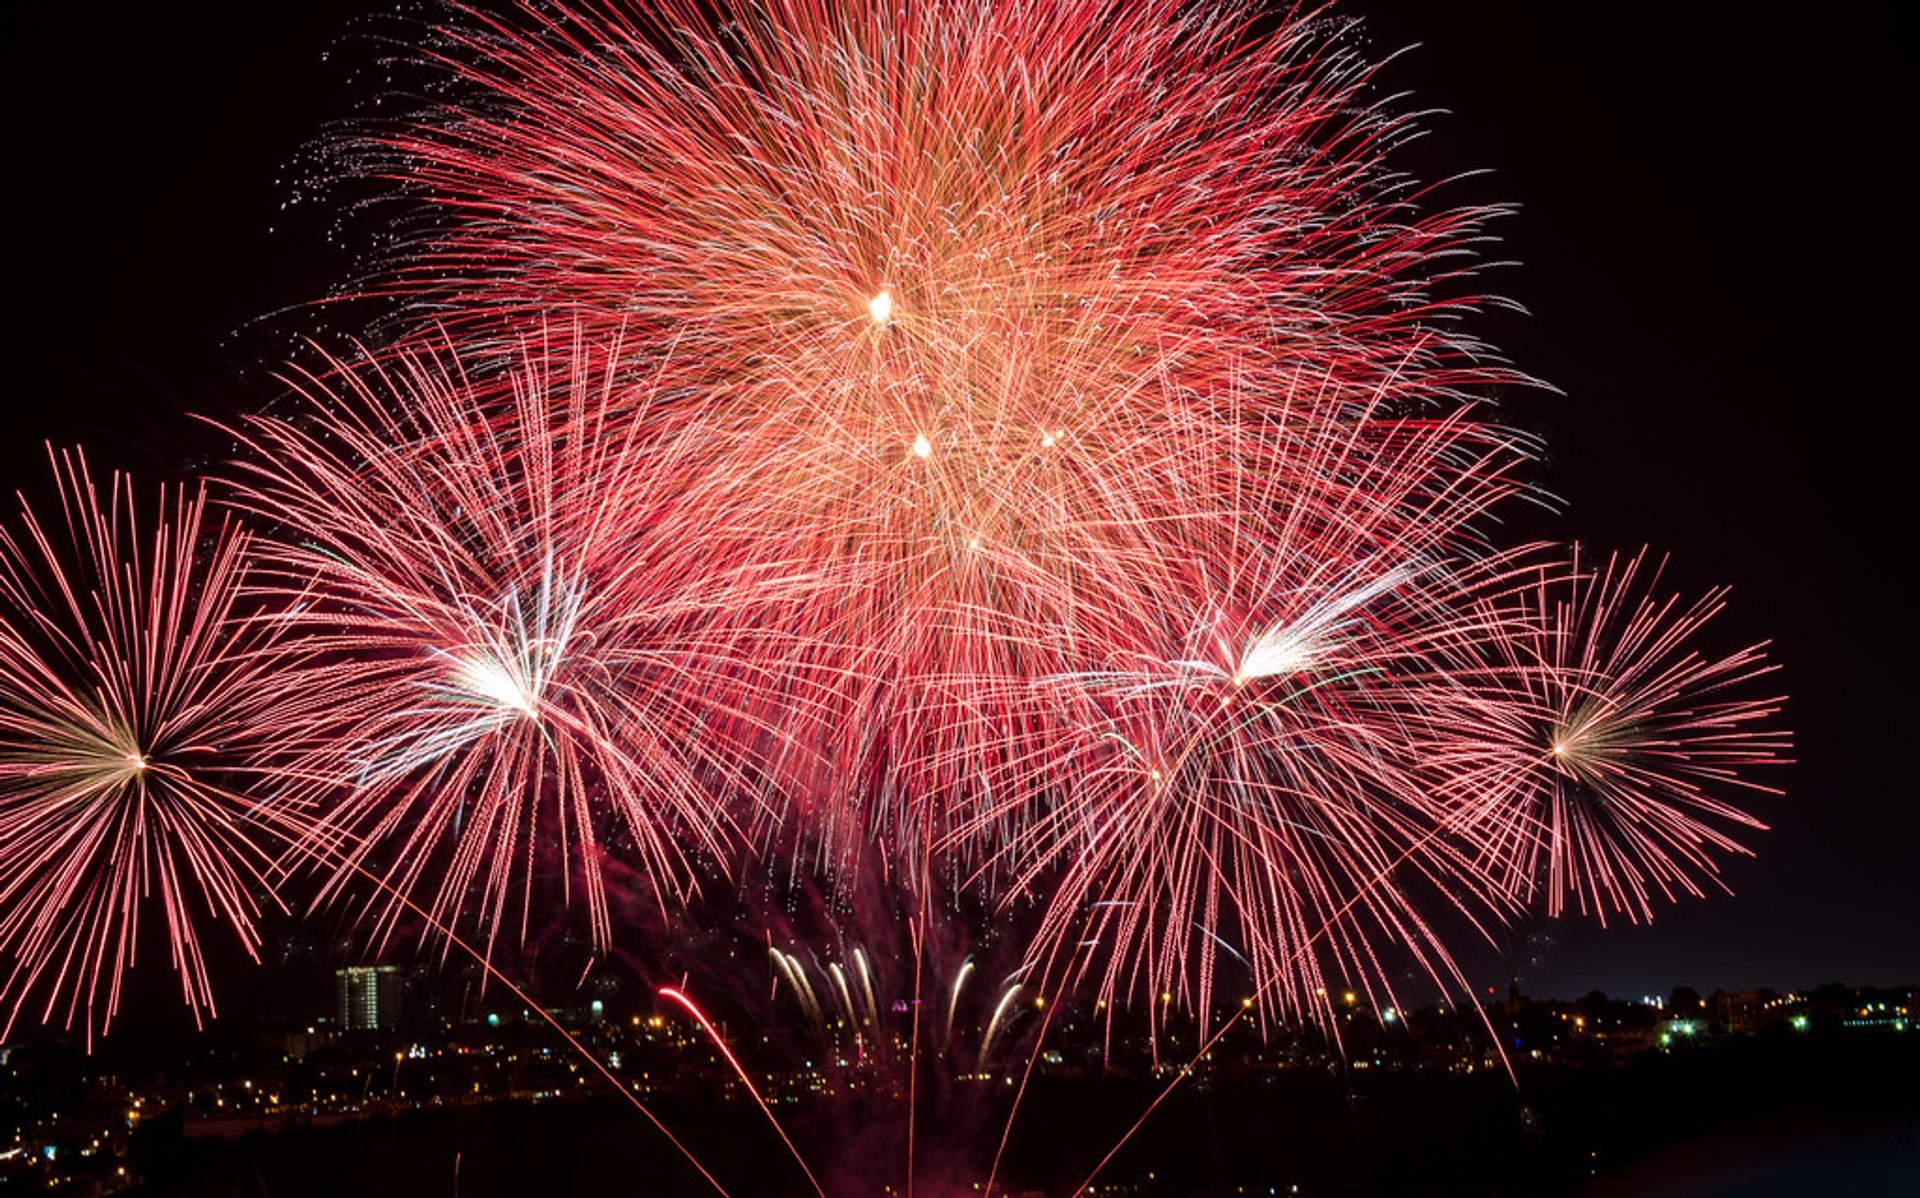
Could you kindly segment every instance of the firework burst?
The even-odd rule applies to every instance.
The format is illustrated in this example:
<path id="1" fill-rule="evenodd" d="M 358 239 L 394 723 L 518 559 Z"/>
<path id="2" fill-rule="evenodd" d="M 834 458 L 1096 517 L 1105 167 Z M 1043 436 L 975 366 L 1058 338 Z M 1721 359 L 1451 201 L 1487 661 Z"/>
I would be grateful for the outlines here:
<path id="1" fill-rule="evenodd" d="M 7 1030 L 22 1014 L 103 1033 L 117 1012 L 144 918 L 156 908 L 165 921 L 171 958 L 196 1024 L 216 1006 L 197 926 L 208 917 L 228 924 L 249 956 L 257 951 L 255 928 L 273 837 L 299 825 L 294 812 L 262 806 L 267 781 L 253 766 L 278 732 L 276 709 L 286 656 L 272 627 L 250 616 L 244 599 L 248 537 L 223 523 L 209 523 L 203 493 L 161 488 L 158 518 L 139 512 L 131 482 L 116 473 L 103 496 L 80 454 L 54 454 L 60 516 L 48 522 L 26 507 L 16 528 L 0 528 L 0 861 L 0 965 Z"/>
<path id="2" fill-rule="evenodd" d="M 873 836 L 922 858 L 984 778 L 1018 769 L 1055 730 L 987 701 L 1103 655 L 1108 623 L 1154 623 L 1183 561 L 1231 573 L 1209 524 L 1238 517 L 1244 478 L 1278 501 L 1322 507 L 1324 445 L 1394 437 L 1414 408 L 1452 413 L 1467 388 L 1512 377 L 1456 325 L 1479 298 L 1459 284 L 1488 211 L 1436 208 L 1382 164 L 1406 127 L 1362 98 L 1371 72 L 1338 22 L 1256 22 L 1248 8 L 1018 1 L 1003 4 L 707 6 L 527 8 L 515 22 L 469 13 L 432 34 L 449 102 L 345 145 L 346 170 L 388 179 L 426 213 L 367 289 L 403 295 L 398 328 L 445 327 L 474 350 L 556 315 L 635 334 L 608 369 L 645 372 L 670 354 L 671 399 L 647 405 L 643 436 L 686 450 L 679 484 L 712 560 L 739 566 L 800 559 L 811 567 L 778 618 L 796 652 L 771 671 L 835 695 L 805 739 L 829 767 L 797 782 L 827 861 L 842 869 Z M 1465 468 L 1430 461 L 1417 485 L 1445 491 Z"/>
<path id="3" fill-rule="evenodd" d="M 1097 667 L 1028 683 L 1028 700 L 1049 710 L 1057 728 L 1032 776 L 994 787 L 962 834 L 1010 898 L 1038 899 L 1046 910 L 1035 948 L 1054 980 L 1092 976 L 1101 1000 L 1144 998 L 1155 1009 L 1176 1001 L 1208 1019 L 1227 959 L 1274 1013 L 1322 1014 L 1330 981 L 1372 985 L 1382 944 L 1405 946 L 1437 981 L 1456 983 L 1449 955 L 1418 909 L 1428 882 L 1445 882 L 1450 905 L 1486 910 L 1495 888 L 1449 853 L 1442 831 L 1455 815 L 1427 789 L 1406 731 L 1435 693 L 1452 690 L 1451 661 L 1482 640 L 1504 635 L 1474 600 L 1510 588 L 1515 554 L 1465 555 L 1475 518 L 1513 490 L 1503 466 L 1517 455 L 1470 421 L 1419 423 L 1324 445 L 1301 479 L 1242 484 L 1189 554 L 1169 564 L 1153 622 L 1112 631 Z"/>
<path id="4" fill-rule="evenodd" d="M 1617 912 L 1636 922 L 1653 919 L 1653 899 L 1702 894 L 1702 883 L 1719 883 L 1717 857 L 1748 853 L 1736 836 L 1766 826 L 1727 798 L 1728 793 L 1780 793 L 1754 775 L 1787 759 L 1791 737 L 1771 724 L 1783 700 L 1755 693 L 1757 681 L 1774 671 L 1759 644 L 1716 658 L 1695 648 L 1702 630 L 1724 607 L 1725 590 L 1713 590 L 1691 603 L 1659 592 L 1660 566 L 1612 555 L 1595 571 L 1582 571 L 1576 551 L 1571 571 L 1550 567 L 1504 602 L 1510 635 L 1485 641 L 1485 672 L 1464 671 L 1444 707 L 1445 727 L 1430 741 L 1437 793 L 1477 812 L 1465 825 L 1477 863 L 1524 903 L 1544 892 L 1548 912 L 1557 917 L 1568 905 L 1603 922 Z"/>
<path id="5" fill-rule="evenodd" d="M 1104 421 L 1116 394 L 1174 386 L 1211 393 L 1230 371 L 1253 372 L 1264 394 L 1305 366 L 1367 396 L 1388 383 L 1423 395 L 1488 381 L 1478 345 L 1451 324 L 1477 297 L 1444 291 L 1467 268 L 1487 210 L 1421 211 L 1422 195 L 1381 163 L 1409 127 L 1363 96 L 1375 67 L 1351 46 L 1350 21 L 1266 19 L 1250 5 L 1007 0 L 1001 3 L 704 5 L 677 0 L 661 5 L 524 6 L 516 22 L 473 12 L 432 32 L 449 101 L 341 146 L 344 170 L 389 180 L 428 214 L 369 285 L 418 299 L 410 315 L 494 342 L 502 330 L 560 315 L 659 331 L 675 340 L 682 376 L 718 384 L 755 425 L 799 395 L 885 427 L 898 447 L 933 447 L 986 423 L 1034 445 Z M 865 395 L 876 363 L 889 362 L 895 401 L 877 412 Z"/>
<path id="6" fill-rule="evenodd" d="M 608 418 L 618 391 L 586 361 L 542 346 L 513 377 L 511 404 L 481 406 L 451 349 L 350 366 L 332 361 L 327 378 L 307 377 L 298 414 L 251 421 L 241 503 L 274 527 L 262 556 L 286 627 L 308 656 L 289 686 L 314 697 L 293 736 L 290 770 L 325 806 L 329 828 L 347 834 L 328 891 L 349 887 L 361 869 L 380 878 L 383 930 L 402 914 L 406 895 L 449 926 L 471 916 L 494 938 L 517 923 L 523 934 L 539 876 L 557 876 L 563 897 L 580 886 L 596 943 L 610 935 L 601 858 L 613 836 L 663 907 L 681 901 L 696 884 L 699 857 L 728 859 L 759 783 L 746 764 L 770 734 L 752 709 L 733 704 L 756 649 L 715 614 L 750 611 L 768 589 L 696 564 L 699 549 L 653 459 L 637 454 L 631 424 Z"/>

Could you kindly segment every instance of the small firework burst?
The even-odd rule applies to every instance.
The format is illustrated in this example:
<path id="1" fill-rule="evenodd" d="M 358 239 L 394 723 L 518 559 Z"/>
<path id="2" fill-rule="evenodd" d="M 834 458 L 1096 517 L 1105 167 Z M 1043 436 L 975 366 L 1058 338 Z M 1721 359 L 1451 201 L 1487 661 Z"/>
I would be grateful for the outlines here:
<path id="1" fill-rule="evenodd" d="M 197 928 L 208 918 L 227 923 L 249 956 L 257 951 L 256 924 L 274 837 L 299 823 L 261 798 L 274 789 L 254 764 L 281 731 L 275 711 L 287 659 L 271 625 L 250 616 L 244 599 L 248 537 L 223 522 L 208 522 L 203 492 L 161 488 L 158 516 L 138 510 L 132 483 L 116 473 L 103 493 L 79 453 L 52 455 L 61 508 L 51 521 L 26 508 L 13 528 L 0 527 L 0 861 L 0 965 L 6 1029 L 23 1014 L 97 1034 L 115 1018 L 144 917 L 156 907 L 165 920 L 171 958 L 196 1023 L 216 1006 Z"/>
<path id="2" fill-rule="evenodd" d="M 1760 690 L 1760 681 L 1775 670 L 1758 644 L 1716 657 L 1697 649 L 1702 629 L 1724 608 L 1725 591 L 1716 589 L 1691 602 L 1659 593 L 1660 566 L 1648 564 L 1644 552 L 1626 560 L 1612 555 L 1596 570 L 1547 568 L 1536 583 L 1505 600 L 1500 622 L 1514 633 L 1489 640 L 1486 672 L 1462 671 L 1444 729 L 1431 744 L 1442 773 L 1435 789 L 1472 808 L 1470 850 L 1520 902 L 1544 892 L 1548 913 L 1558 916 L 1570 902 L 1582 915 L 1652 920 L 1654 896 L 1701 895 L 1703 883 L 1719 884 L 1719 857 L 1749 852 L 1737 837 L 1766 825 L 1728 797 L 1739 792 L 1777 794 L 1757 773 L 1787 760 L 1792 740 L 1775 722 L 1783 700 Z"/>

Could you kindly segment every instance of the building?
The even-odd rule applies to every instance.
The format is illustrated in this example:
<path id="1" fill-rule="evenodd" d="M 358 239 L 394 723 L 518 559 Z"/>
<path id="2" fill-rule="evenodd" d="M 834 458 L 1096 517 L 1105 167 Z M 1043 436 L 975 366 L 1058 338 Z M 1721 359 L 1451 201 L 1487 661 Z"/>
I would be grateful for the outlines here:
<path id="1" fill-rule="evenodd" d="M 401 975 L 395 966 L 361 966 L 336 969 L 337 1026 L 343 1032 L 394 1031 L 399 1023 L 401 991 Z"/>

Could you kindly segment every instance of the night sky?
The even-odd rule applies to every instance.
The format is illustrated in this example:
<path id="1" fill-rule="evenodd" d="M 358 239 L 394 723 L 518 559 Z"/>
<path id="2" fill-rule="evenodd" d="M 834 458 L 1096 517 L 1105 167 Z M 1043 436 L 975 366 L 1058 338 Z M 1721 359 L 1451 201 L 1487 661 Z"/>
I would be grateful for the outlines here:
<path id="1" fill-rule="evenodd" d="M 1920 925 L 1913 898 L 1920 813 L 1904 750 L 1911 742 L 1914 588 L 1896 574 L 1914 546 L 1906 416 L 1915 391 L 1903 357 L 1912 342 L 1910 203 L 1895 201 L 1894 172 L 1911 154 L 1911 108 L 1891 56 L 1912 37 L 1819 8 L 1688 15 L 1584 5 L 1577 20 L 1535 0 L 1355 5 L 1377 53 L 1419 43 L 1382 77 L 1437 114 L 1399 163 L 1426 179 L 1484 169 L 1446 193 L 1459 202 L 1513 202 L 1492 284 L 1531 313 L 1490 315 L 1478 328 L 1525 370 L 1565 392 L 1506 396 L 1508 418 L 1550 438 L 1539 479 L 1567 503 L 1562 518 L 1524 530 L 1628 552 L 1647 542 L 1673 556 L 1667 579 L 1690 593 L 1727 583 L 1733 606 L 1706 643 L 1723 650 L 1771 638 L 1799 764 L 1773 773 L 1787 798 L 1747 800 L 1773 828 L 1723 874 L 1736 893 L 1663 909 L 1653 928 L 1539 921 L 1515 927 L 1500 952 L 1463 953 L 1483 984 L 1519 959 L 1526 990 L 1539 995 L 1666 993 L 1670 989 L 1901 983 L 1920 978 Z M 301 147 L 377 90 L 342 65 L 372 58 L 366 46 L 340 46 L 366 5 L 331 0 L 196 14 L 187 6 L 35 5 L 14 20 L 11 222 L 15 281 L 4 458 L 9 488 L 47 494 L 40 442 L 83 443 L 97 464 L 180 478 L 222 451 L 188 413 L 233 414 L 273 397 L 272 365 L 287 329 L 328 327 L 323 311 L 261 324 L 254 318 L 320 297 L 349 267 L 322 210 L 283 212 Z"/>

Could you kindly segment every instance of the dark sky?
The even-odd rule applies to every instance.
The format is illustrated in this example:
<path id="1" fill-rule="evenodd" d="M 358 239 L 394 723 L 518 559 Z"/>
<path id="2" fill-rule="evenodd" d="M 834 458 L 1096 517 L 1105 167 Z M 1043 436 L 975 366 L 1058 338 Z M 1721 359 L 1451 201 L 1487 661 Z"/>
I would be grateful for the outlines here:
<path id="1" fill-rule="evenodd" d="M 1604 549 L 1653 545 L 1674 555 L 1669 578 L 1692 591 L 1723 582 L 1734 591 L 1719 648 L 1771 637 L 1790 701 L 1799 764 L 1777 773 L 1789 796 L 1757 804 L 1774 829 L 1724 872 L 1736 893 L 1665 909 L 1651 929 L 1540 922 L 1514 929 L 1515 945 L 1544 930 L 1557 946 L 1525 972 L 1531 993 L 1664 993 L 1671 988 L 1907 982 L 1920 977 L 1920 936 L 1913 898 L 1920 818 L 1904 752 L 1914 703 L 1913 588 L 1897 575 L 1915 540 L 1910 524 L 1911 201 L 1894 193 L 1894 170 L 1911 157 L 1912 115 L 1893 56 L 1912 34 L 1831 9 L 1781 6 L 1567 6 L 1523 0 L 1462 4 L 1352 4 L 1380 51 L 1420 44 L 1383 75 L 1439 114 L 1401 163 L 1425 177 L 1488 169 L 1454 188 L 1460 202 L 1515 202 L 1495 285 L 1532 314 L 1489 318 L 1480 328 L 1522 367 L 1567 393 L 1516 398 L 1512 418 L 1551 437 L 1542 478 L 1568 505 L 1553 534 Z M 10 487 L 44 490 L 39 441 L 82 442 L 99 462 L 177 476 L 214 448 L 185 413 L 233 413 L 269 398 L 274 338 L 250 319 L 319 296 L 347 265 L 318 212 L 283 214 L 298 149 L 374 89 L 349 80 L 336 43 L 370 4 L 246 4 L 198 15 L 192 5 L 33 5 L 13 20 L 11 223 L 14 289 L 8 433 L 0 448 Z"/>

